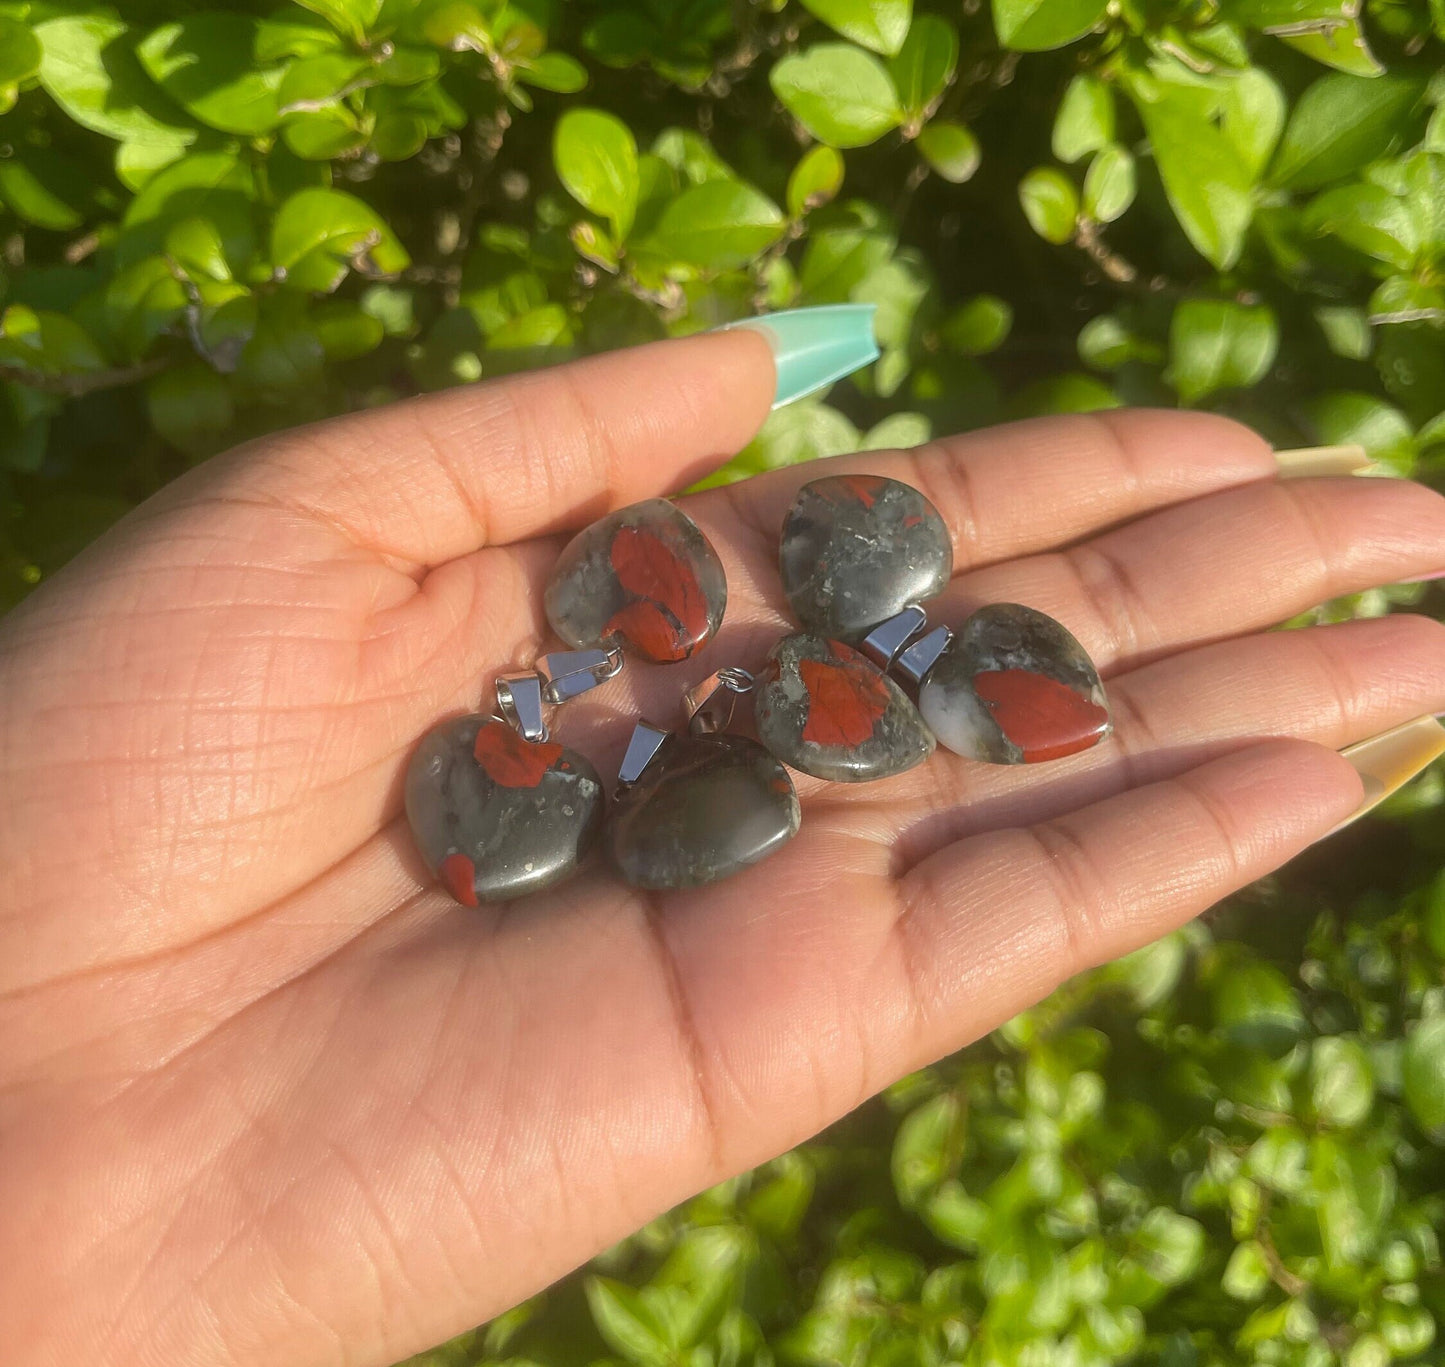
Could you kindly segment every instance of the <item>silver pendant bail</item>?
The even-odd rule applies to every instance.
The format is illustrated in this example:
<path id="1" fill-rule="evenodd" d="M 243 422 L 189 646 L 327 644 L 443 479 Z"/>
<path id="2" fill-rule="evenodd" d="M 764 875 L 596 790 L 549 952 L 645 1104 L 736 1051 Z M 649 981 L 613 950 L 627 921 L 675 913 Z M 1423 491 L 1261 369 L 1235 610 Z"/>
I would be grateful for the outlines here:
<path id="1" fill-rule="evenodd" d="M 913 683 L 919 684 L 952 640 L 954 635 L 946 626 L 940 626 L 930 631 L 903 650 L 893 661 L 894 668 Z"/>
<path id="2" fill-rule="evenodd" d="M 642 719 L 635 725 L 618 772 L 618 785 L 623 786 L 634 784 L 671 735 L 671 731 Z"/>
<path id="3" fill-rule="evenodd" d="M 558 705 L 570 700 L 615 677 L 623 669 L 625 658 L 619 646 L 603 649 L 598 648 L 547 653 L 536 660 L 536 672 L 541 681 L 545 699 L 549 704 Z"/>
<path id="4" fill-rule="evenodd" d="M 496 680 L 495 687 L 498 708 L 504 720 L 510 723 L 527 741 L 544 742 L 549 739 L 549 731 L 544 716 L 542 678 L 535 672 L 521 671 L 499 675 Z"/>
<path id="5" fill-rule="evenodd" d="M 755 683 L 754 676 L 746 670 L 738 667 L 726 667 L 717 671 L 686 691 L 683 698 L 684 709 L 690 730 L 694 735 L 707 735 L 723 730 L 730 723 L 738 696 L 751 692 Z"/>
<path id="6" fill-rule="evenodd" d="M 916 604 L 910 604 L 898 613 L 876 626 L 860 643 L 859 650 L 882 669 L 886 671 L 908 643 L 927 626 L 926 610 Z"/>

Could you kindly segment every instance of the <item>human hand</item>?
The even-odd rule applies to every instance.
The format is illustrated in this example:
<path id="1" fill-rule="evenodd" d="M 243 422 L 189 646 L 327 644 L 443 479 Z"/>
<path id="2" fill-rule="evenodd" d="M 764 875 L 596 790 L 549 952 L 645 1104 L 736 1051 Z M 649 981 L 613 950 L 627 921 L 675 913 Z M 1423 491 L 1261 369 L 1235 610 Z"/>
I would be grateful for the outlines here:
<path id="1" fill-rule="evenodd" d="M 1271 451 L 1248 431 L 1208 416 L 1142 412 L 1048 419 L 829 465 L 898 476 L 932 497 L 955 535 L 956 578 L 930 615 L 954 623 L 983 601 L 1020 600 L 1063 620 L 1107 676 L 1116 733 L 1093 751 L 1046 767 L 990 768 L 947 755 L 874 786 L 830 786 L 802 778 L 803 831 L 766 864 L 694 893 L 641 895 L 599 864 L 556 890 L 500 909 L 462 910 L 425 877 L 400 816 L 400 779 L 413 744 L 441 716 L 477 708 L 493 673 L 525 665 L 548 641 L 540 590 L 566 534 L 611 508 L 689 484 L 744 444 L 767 413 L 774 373 L 762 339 L 739 331 L 656 345 L 291 431 L 207 463 L 143 506 L 0 625 L 0 1310 L 11 1367 L 388 1363 L 503 1309 L 688 1194 L 794 1145 L 900 1075 L 979 1036 L 1077 971 L 1150 941 L 1323 836 L 1360 802 L 1359 779 L 1331 750 L 1445 705 L 1445 629 L 1411 616 L 1276 634 L 1268 626 L 1330 596 L 1439 570 L 1445 501 L 1401 480 L 1277 479 Z M 612 773 L 635 716 L 670 714 L 684 685 L 722 662 L 755 665 L 786 626 L 774 557 L 782 511 L 816 464 L 688 498 L 687 508 L 721 552 L 731 586 L 727 623 L 701 663 L 627 671 L 566 710 L 560 737 Z"/>

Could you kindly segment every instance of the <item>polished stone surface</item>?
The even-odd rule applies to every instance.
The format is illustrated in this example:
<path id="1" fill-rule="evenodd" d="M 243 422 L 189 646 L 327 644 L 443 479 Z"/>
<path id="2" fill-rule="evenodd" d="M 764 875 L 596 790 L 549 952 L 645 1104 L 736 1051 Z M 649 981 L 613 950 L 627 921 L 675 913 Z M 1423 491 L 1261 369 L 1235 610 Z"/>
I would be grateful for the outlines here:
<path id="1" fill-rule="evenodd" d="M 635 783 L 618 791 L 606 833 L 611 855 L 626 882 L 644 889 L 675 889 L 700 886 L 734 874 L 776 852 L 796 834 L 802 819 L 797 795 L 785 768 L 759 744 L 731 733 L 700 736 L 675 732 L 663 745 Z"/>
<path id="2" fill-rule="evenodd" d="M 562 550 L 544 594 L 547 617 L 557 635 L 575 649 L 603 645 L 615 638 L 645 659 L 663 663 L 686 659 L 717 631 L 723 618 L 728 590 L 722 564 L 709 541 L 686 514 L 665 499 L 651 499 L 609 514 L 583 530 Z"/>
<path id="3" fill-rule="evenodd" d="M 555 742 L 528 742 L 504 722 L 474 714 L 439 725 L 423 738 L 407 770 L 404 802 L 414 838 L 425 863 L 457 901 L 469 906 L 506 900 L 553 886 L 572 874 L 596 843 L 605 811 L 603 784 L 587 759 Z"/>
<path id="4" fill-rule="evenodd" d="M 914 767 L 932 754 L 935 742 L 906 693 L 869 660 L 850 646 L 807 633 L 797 633 L 781 639 L 769 654 L 767 667 L 758 675 L 754 712 L 760 740 L 773 754 L 795 769 L 832 782 L 862 782 L 889 777 Z"/>
<path id="5" fill-rule="evenodd" d="M 856 645 L 874 627 L 912 603 L 920 603 L 937 595 L 947 584 L 952 570 L 951 539 L 938 511 L 919 491 L 898 481 L 871 475 L 837 475 L 809 482 L 799 491 L 782 525 L 779 562 L 784 592 L 801 625 L 820 635 Z"/>
<path id="6" fill-rule="evenodd" d="M 1065 757 L 1092 747 L 1108 735 L 1111 725 L 1106 696 L 1096 669 L 1079 642 L 1057 621 L 1034 609 L 1014 604 L 994 604 L 973 613 L 921 682 L 918 706 L 923 718 L 943 746 L 965 757 L 1001 764 L 1037 763 Z"/>

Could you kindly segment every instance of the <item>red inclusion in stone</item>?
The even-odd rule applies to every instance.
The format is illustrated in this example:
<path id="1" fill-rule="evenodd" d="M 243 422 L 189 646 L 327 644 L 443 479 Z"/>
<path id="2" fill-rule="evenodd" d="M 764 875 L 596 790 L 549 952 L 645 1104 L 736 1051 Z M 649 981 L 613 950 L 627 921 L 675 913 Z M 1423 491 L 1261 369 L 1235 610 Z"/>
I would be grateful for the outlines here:
<path id="1" fill-rule="evenodd" d="M 829 642 L 834 661 L 804 659 L 799 662 L 799 672 L 808 697 L 808 713 L 802 733 L 803 740 L 823 745 L 857 746 L 871 738 L 878 721 L 886 712 L 891 700 L 886 681 L 865 657 L 836 642 Z"/>
<path id="2" fill-rule="evenodd" d="M 1010 741 L 1021 749 L 1025 763 L 1042 762 L 1065 757 L 1093 747 L 1108 730 L 1108 712 L 1085 696 L 1052 677 L 1026 670 L 1008 669 L 975 674 L 972 685 L 978 697 L 988 706 L 992 717 Z"/>
<path id="3" fill-rule="evenodd" d="M 528 741 L 503 721 L 490 721 L 479 729 L 474 746 L 474 757 L 491 779 L 500 786 L 512 788 L 535 788 L 563 754 L 563 747 L 560 743 Z"/>
<path id="4" fill-rule="evenodd" d="M 438 872 L 440 879 L 456 901 L 470 907 L 478 907 L 478 900 L 475 888 L 475 868 L 472 860 L 458 852 L 446 856 L 441 863 Z"/>
<path id="5" fill-rule="evenodd" d="M 887 482 L 883 477 L 864 474 L 834 476 L 822 482 L 826 488 L 825 497 L 832 497 L 835 488 L 846 498 L 850 498 L 859 503 L 866 509 L 872 509 Z"/>
<path id="6" fill-rule="evenodd" d="M 710 633 L 707 606 L 695 572 L 688 560 L 651 529 L 624 525 L 613 539 L 609 557 L 621 587 L 634 598 L 612 616 L 604 629 L 604 635 L 621 634 L 654 661 L 676 661 L 688 658 Z"/>

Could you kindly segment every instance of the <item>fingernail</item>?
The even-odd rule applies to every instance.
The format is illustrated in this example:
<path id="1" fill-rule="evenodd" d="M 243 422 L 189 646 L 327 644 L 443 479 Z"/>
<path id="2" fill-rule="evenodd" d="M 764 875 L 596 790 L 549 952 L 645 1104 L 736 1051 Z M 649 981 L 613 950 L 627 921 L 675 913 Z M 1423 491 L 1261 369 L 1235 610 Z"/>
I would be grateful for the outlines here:
<path id="1" fill-rule="evenodd" d="M 777 408 L 816 391 L 878 359 L 879 351 L 873 331 L 874 304 L 839 304 L 796 309 L 758 316 L 725 325 L 718 330 L 746 329 L 760 332 L 772 348 L 776 371 L 776 387 L 772 408 Z"/>
<path id="2" fill-rule="evenodd" d="M 1274 452 L 1280 479 L 1287 479 L 1324 476 L 1361 474 L 1376 468 L 1363 446 L 1356 443 L 1289 449 Z"/>
<path id="3" fill-rule="evenodd" d="M 1339 753 L 1354 766 L 1363 781 L 1365 796 L 1361 805 L 1337 830 L 1357 820 L 1420 774 L 1433 762 L 1445 754 L 1445 726 L 1433 716 L 1423 716 L 1345 748 Z"/>
<path id="4" fill-rule="evenodd" d="M 1396 581 L 1401 584 L 1416 584 L 1434 582 L 1445 578 L 1445 569 L 1429 574 Z"/>

